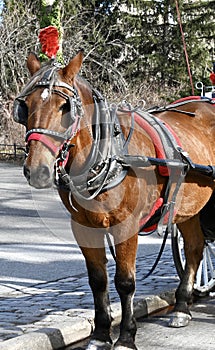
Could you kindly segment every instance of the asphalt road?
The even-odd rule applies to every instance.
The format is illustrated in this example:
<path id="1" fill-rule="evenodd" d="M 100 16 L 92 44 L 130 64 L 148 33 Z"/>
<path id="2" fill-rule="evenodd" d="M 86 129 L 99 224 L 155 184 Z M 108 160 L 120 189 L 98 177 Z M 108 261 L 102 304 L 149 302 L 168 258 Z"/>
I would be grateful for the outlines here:
<path id="1" fill-rule="evenodd" d="M 79 248 L 75 242 L 70 227 L 70 219 L 60 200 L 56 191 L 52 189 L 48 190 L 35 190 L 28 185 L 22 173 L 22 167 L 4 163 L 0 163 L 0 255 L 1 265 L 0 288 L 0 297 L 5 295 L 9 296 L 14 289 L 36 285 L 40 283 L 47 282 L 74 276 L 86 272 L 84 260 Z M 195 306 L 193 313 L 194 319 L 189 328 L 177 329 L 171 329 L 167 327 L 167 315 L 152 317 L 138 321 L 138 330 L 136 339 L 138 350 L 168 349 L 180 349 L 187 350 L 191 349 L 208 350 L 214 349 L 215 338 L 214 333 L 215 300 L 211 299 L 205 307 L 205 300 L 200 306 Z M 140 237 L 139 241 L 138 254 L 139 261 L 144 257 L 149 257 L 157 253 L 163 240 L 155 235 L 146 237 Z M 75 349 L 84 349 L 83 345 L 77 345 Z M 141 274 L 147 272 L 145 267 Z M 110 252 L 107 257 L 111 259 Z"/>
<path id="2" fill-rule="evenodd" d="M 12 166 L 8 164 L 0 163 L 0 249 L 1 269 L 0 294 L 7 292 L 12 288 L 17 288 L 20 286 L 28 286 L 38 283 L 65 277 L 70 274 L 70 270 L 80 273 L 84 271 L 85 267 L 82 256 L 77 246 L 74 242 L 70 226 L 70 219 L 57 197 L 57 193 L 52 190 L 46 191 L 36 191 L 29 187 L 22 173 L 22 167 Z"/>
<path id="3" fill-rule="evenodd" d="M 193 319 L 188 327 L 180 328 L 172 328 L 168 327 L 169 313 L 170 310 L 165 310 L 155 315 L 151 315 L 145 318 L 139 319 L 137 323 L 138 329 L 136 337 L 136 345 L 139 350 L 159 350 L 163 349 L 168 350 L 197 350 L 214 350 L 215 346 L 215 336 L 214 332 L 215 320 L 215 298 L 203 298 L 202 300 L 198 300 L 192 307 L 192 313 Z M 87 339 L 81 343 L 65 348 L 65 350 L 85 350 L 89 340 Z M 117 340 L 119 329 L 115 327 L 113 334 L 114 334 L 113 338 Z"/>
<path id="4" fill-rule="evenodd" d="M 30 187 L 27 183 L 23 175 L 21 166 L 0 162 L 0 255 L 1 265 L 0 288 L 0 296 L 9 293 L 14 289 L 18 289 L 23 286 L 28 287 L 40 283 L 54 281 L 60 278 L 70 277 L 86 271 L 83 257 L 74 239 L 70 226 L 70 217 L 59 199 L 57 191 L 53 189 L 41 190 L 37 190 Z M 162 241 L 162 239 L 156 236 L 140 237 L 139 241 L 138 256 L 150 255 L 158 252 Z M 107 256 L 111 259 L 110 252 Z"/>

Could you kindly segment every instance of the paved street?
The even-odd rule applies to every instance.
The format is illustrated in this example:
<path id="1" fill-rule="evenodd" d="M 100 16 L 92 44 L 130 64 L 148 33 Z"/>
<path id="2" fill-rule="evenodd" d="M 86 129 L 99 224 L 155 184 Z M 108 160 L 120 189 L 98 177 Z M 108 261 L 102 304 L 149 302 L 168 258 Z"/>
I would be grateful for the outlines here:
<path id="1" fill-rule="evenodd" d="M 0 162 L 0 170 L 1 174 L 0 185 L 0 225 L 1 229 L 0 234 L 0 240 L 1 244 L 0 255 L 2 266 L 1 285 L 0 292 L 4 292 L 3 284 L 7 285 L 11 284 L 11 287 L 28 286 L 37 283 L 69 276 L 68 271 L 73 270 L 76 274 L 84 271 L 84 267 L 83 260 L 77 246 L 74 241 L 70 228 L 70 220 L 68 215 L 61 203 L 56 192 L 53 190 L 41 191 L 32 189 L 27 183 L 22 173 L 22 168 L 6 165 Z M 73 256 L 71 260 L 71 251 Z M 76 255 L 77 259 L 73 259 Z"/>
<path id="2" fill-rule="evenodd" d="M 1 266 L 0 293 L 0 338 L 1 342 L 26 333 L 46 327 L 52 327 L 57 323 L 66 321 L 88 310 L 93 315 L 93 306 L 91 293 L 89 289 L 84 261 L 79 249 L 74 240 L 70 228 L 69 217 L 58 198 L 57 193 L 53 190 L 35 190 L 29 187 L 22 173 L 22 168 L 8 164 L 0 163 L 1 176 L 0 181 L 0 190 L 1 194 L 0 205 L 0 252 Z M 153 264 L 159 250 L 162 239 L 155 235 L 150 237 L 140 237 L 137 264 L 137 290 L 135 300 L 137 301 L 147 295 L 158 294 L 163 291 L 175 288 L 179 282 L 172 259 L 169 240 L 159 265 L 153 275 L 143 281 L 143 277 Z M 108 267 L 110 278 L 111 302 L 119 301 L 113 284 L 114 264 L 110 253 L 108 253 Z"/>
<path id="3" fill-rule="evenodd" d="M 1 295 L 15 288 L 24 287 L 29 287 L 37 283 L 41 283 L 80 274 L 85 272 L 85 266 L 81 252 L 74 239 L 72 233 L 70 226 L 70 217 L 61 202 L 56 191 L 52 189 L 44 190 L 35 190 L 28 185 L 22 173 L 22 167 L 5 164 L 0 162 L 0 245 L 0 256 L 2 269 L 0 287 L 0 291 Z M 158 252 L 162 240 L 158 236 L 150 237 L 140 238 L 140 243 L 139 256 L 151 255 Z"/>
<path id="4" fill-rule="evenodd" d="M 137 323 L 136 345 L 139 350 L 155 350 L 159 349 L 172 350 L 174 349 L 179 350 L 214 350 L 214 345 L 215 339 L 214 335 L 215 315 L 215 298 L 205 298 L 202 300 L 196 301 L 191 309 L 193 318 L 188 327 L 180 328 L 172 328 L 168 327 L 168 323 L 170 316 L 169 314 L 170 310 L 166 309 L 159 312 L 153 315 L 139 319 Z M 87 339 L 66 348 L 66 350 L 85 350 L 90 339 Z M 119 333 L 119 327 L 115 327 L 113 330 L 113 339 L 116 340 Z"/>

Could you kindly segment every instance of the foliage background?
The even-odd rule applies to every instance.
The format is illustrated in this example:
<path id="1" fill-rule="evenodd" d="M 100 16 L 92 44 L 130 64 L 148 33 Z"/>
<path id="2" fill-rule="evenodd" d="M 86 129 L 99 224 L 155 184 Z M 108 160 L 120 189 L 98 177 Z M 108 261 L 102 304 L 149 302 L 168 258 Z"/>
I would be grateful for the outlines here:
<path id="1" fill-rule="evenodd" d="M 45 8 L 46 14 L 55 14 L 59 23 L 62 39 L 62 52 L 65 65 L 75 55 L 80 48 L 85 48 L 85 59 L 81 74 L 86 78 L 110 100 L 116 102 L 124 98 L 135 104 L 140 99 L 146 100 L 147 106 L 161 105 L 182 96 L 191 94 L 191 90 L 178 22 L 175 4 L 175 0 L 126 0 L 122 1 L 76 0 L 55 0 L 52 4 Z M 0 143 L 23 142 L 24 129 L 12 121 L 12 111 L 13 99 L 17 95 L 29 78 L 25 63 L 26 58 L 30 50 L 40 54 L 40 45 L 38 39 L 38 30 L 48 24 L 44 19 L 44 4 L 47 0 L 24 0 L 20 2 L 12 0 L 6 0 L 1 14 L 0 31 L 0 64 L 1 68 L 0 83 Z M 181 17 L 194 84 L 199 81 L 209 84 L 209 71 L 214 60 L 215 0 L 178 0 Z"/>

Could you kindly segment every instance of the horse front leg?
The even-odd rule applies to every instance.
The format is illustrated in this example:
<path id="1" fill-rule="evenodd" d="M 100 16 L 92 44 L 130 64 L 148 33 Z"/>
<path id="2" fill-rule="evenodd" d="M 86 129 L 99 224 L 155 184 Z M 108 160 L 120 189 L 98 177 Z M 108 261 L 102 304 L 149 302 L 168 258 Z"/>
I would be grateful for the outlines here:
<path id="1" fill-rule="evenodd" d="M 91 288 L 93 294 L 95 310 L 95 328 L 91 338 L 91 340 L 86 350 L 107 350 L 111 349 L 112 345 L 112 341 L 110 335 L 111 320 L 110 307 L 109 297 L 107 288 L 108 284 L 107 280 L 106 263 L 106 259 L 104 249 L 105 248 L 86 249 L 86 247 L 83 251 L 86 261 L 89 279 L 89 284 Z"/>
<path id="2" fill-rule="evenodd" d="M 204 246 L 204 237 L 200 225 L 199 216 L 197 215 L 190 219 L 190 220 L 180 224 L 178 226 L 182 234 L 184 241 L 184 248 L 186 261 L 184 273 L 183 277 L 176 291 L 176 303 L 168 326 L 177 327 L 177 328 L 187 326 L 192 318 L 189 307 L 192 303 L 193 297 L 193 287 L 197 271 L 202 257 Z"/>
<path id="3" fill-rule="evenodd" d="M 116 245 L 116 264 L 115 285 L 121 300 L 122 316 L 120 327 L 120 334 L 118 339 L 114 347 L 115 350 L 137 349 L 134 343 L 137 328 L 133 313 L 133 300 L 135 289 L 135 280 L 136 268 L 135 264 L 136 262 L 137 240 L 137 233 L 134 236 L 123 242 Z"/>
<path id="4" fill-rule="evenodd" d="M 72 229 L 77 242 L 84 256 L 88 273 L 89 284 L 93 294 L 95 310 L 94 324 L 94 328 L 89 345 L 88 344 L 87 350 L 108 350 L 112 348 L 112 341 L 110 335 L 111 320 L 109 296 L 108 293 L 108 282 L 106 266 L 107 262 L 104 239 L 104 232 L 99 229 L 94 229 L 89 226 L 81 225 L 74 221 L 72 221 Z"/>

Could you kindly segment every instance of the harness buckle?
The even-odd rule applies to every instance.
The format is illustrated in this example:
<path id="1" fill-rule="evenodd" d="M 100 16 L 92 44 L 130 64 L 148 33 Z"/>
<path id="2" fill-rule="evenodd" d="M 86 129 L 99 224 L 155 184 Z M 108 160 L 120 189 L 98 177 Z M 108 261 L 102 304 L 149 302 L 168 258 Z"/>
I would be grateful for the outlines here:
<path id="1" fill-rule="evenodd" d="M 64 142 L 64 143 L 60 151 L 59 158 L 60 161 L 65 161 L 67 159 L 68 155 L 69 152 L 72 147 L 75 147 L 75 144 L 69 144 L 68 142 Z"/>

